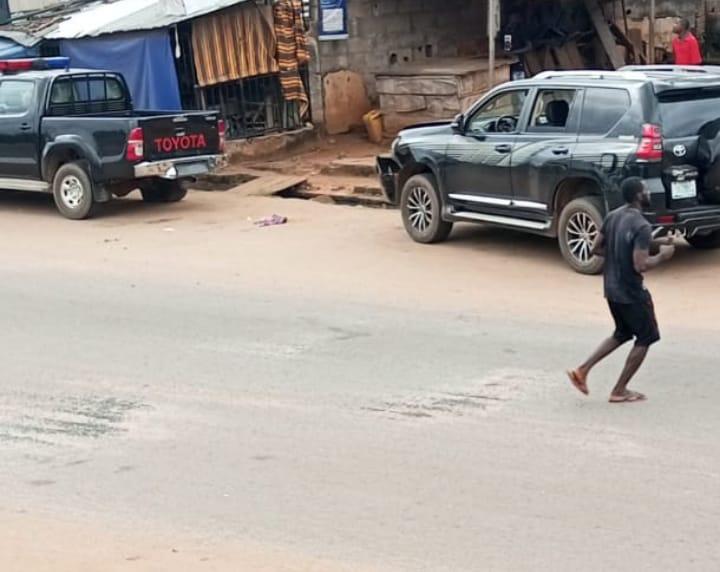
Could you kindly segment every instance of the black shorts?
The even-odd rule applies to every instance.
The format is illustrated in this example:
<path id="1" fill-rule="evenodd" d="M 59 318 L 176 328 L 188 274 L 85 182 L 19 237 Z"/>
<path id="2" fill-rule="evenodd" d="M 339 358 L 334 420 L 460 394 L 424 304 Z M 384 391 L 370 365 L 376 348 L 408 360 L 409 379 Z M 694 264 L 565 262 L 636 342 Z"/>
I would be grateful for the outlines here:
<path id="1" fill-rule="evenodd" d="M 625 343 L 635 338 L 635 346 L 648 347 L 660 340 L 660 336 L 652 299 L 648 298 L 647 302 L 640 302 L 629 304 L 622 304 L 608 301 L 611 313 L 615 322 L 614 338 L 621 343 Z"/>

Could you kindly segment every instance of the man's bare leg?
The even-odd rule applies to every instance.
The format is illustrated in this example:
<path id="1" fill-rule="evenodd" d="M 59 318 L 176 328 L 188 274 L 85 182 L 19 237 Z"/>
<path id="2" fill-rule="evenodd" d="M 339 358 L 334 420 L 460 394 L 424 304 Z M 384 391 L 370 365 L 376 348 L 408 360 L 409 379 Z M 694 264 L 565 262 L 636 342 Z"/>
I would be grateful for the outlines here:
<path id="1" fill-rule="evenodd" d="M 611 402 L 616 402 L 637 401 L 644 400 L 645 396 L 636 392 L 631 392 L 627 390 L 627 386 L 642 365 L 647 355 L 649 348 L 646 346 L 635 346 L 631 351 L 627 359 L 625 366 L 615 387 L 612 392 L 610 399 Z"/>
<path id="2" fill-rule="evenodd" d="M 623 344 L 614 337 L 610 337 L 604 341 L 590 357 L 580 366 L 576 369 L 568 372 L 568 376 L 573 384 L 578 390 L 587 395 L 589 392 L 587 386 L 587 378 L 593 367 L 620 347 Z"/>

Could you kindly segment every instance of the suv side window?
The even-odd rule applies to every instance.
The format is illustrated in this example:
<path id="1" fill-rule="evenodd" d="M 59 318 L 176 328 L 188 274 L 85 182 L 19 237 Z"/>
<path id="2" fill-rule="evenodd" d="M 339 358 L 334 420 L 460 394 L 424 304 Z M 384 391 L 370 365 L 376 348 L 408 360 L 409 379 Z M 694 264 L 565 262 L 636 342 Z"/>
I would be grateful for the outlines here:
<path id="1" fill-rule="evenodd" d="M 629 110 L 631 103 L 630 96 L 626 90 L 610 88 L 588 88 L 586 91 L 580 127 L 580 133 L 586 135 L 603 135 L 612 130 Z"/>
<path id="2" fill-rule="evenodd" d="M 537 95 L 528 127 L 528 132 L 555 133 L 566 133 L 569 126 L 568 122 L 579 92 L 573 89 L 547 89 L 539 91 Z"/>
<path id="3" fill-rule="evenodd" d="M 29 111 L 32 105 L 34 90 L 34 83 L 30 81 L 12 80 L 4 80 L 0 82 L 0 116 L 7 115 L 23 115 Z"/>
<path id="4" fill-rule="evenodd" d="M 467 131 L 471 133 L 481 133 L 512 132 L 516 131 L 528 92 L 527 90 L 515 90 L 501 93 L 485 103 L 472 115 L 467 124 Z"/>

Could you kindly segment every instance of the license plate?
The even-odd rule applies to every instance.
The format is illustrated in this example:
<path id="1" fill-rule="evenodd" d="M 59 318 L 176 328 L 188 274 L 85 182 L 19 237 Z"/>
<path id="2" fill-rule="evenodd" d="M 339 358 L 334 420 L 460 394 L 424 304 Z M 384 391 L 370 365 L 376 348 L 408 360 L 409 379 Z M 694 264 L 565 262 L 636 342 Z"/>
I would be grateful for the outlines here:
<path id="1" fill-rule="evenodd" d="M 176 166 L 177 171 L 179 176 L 190 176 L 203 174 L 207 174 L 209 170 L 208 164 L 205 162 L 200 162 L 196 163 L 192 163 L 180 164 Z"/>
<path id="2" fill-rule="evenodd" d="M 696 182 L 694 179 L 689 181 L 675 181 L 671 183 L 671 191 L 672 199 L 680 199 L 695 198 L 697 195 Z"/>

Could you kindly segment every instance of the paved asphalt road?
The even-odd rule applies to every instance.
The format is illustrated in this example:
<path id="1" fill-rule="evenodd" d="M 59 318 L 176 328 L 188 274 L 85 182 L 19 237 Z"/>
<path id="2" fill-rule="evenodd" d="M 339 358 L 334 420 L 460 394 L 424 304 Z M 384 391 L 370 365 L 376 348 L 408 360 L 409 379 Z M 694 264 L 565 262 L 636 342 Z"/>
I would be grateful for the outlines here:
<path id="1" fill-rule="evenodd" d="M 152 568 L 156 553 L 127 544 L 98 558 L 104 570 L 260 570 L 240 555 L 220 565 L 220 552 L 240 542 L 274 550 L 272 563 L 255 556 L 269 570 L 716 570 L 720 554 L 717 533 L 720 520 L 717 361 L 715 325 L 666 316 L 665 340 L 653 355 L 637 386 L 652 398 L 645 404 L 611 407 L 605 400 L 623 355 L 597 370 L 588 400 L 569 388 L 561 372 L 589 351 L 606 331 L 596 280 L 573 276 L 556 257 L 554 247 L 523 238 L 540 260 L 509 259 L 514 251 L 471 249 L 453 243 L 429 254 L 405 242 L 391 213 L 288 202 L 239 202 L 203 195 L 167 214 L 126 202 L 100 220 L 77 224 L 56 219 L 45 202 L 11 198 L 0 203 L 0 224 L 6 227 L 0 293 L 3 334 L 0 388 L 0 519 L 37 536 L 45 526 L 80 527 L 92 539 L 93 530 L 207 547 L 204 558 L 193 559 L 181 545 L 174 568 Z M 471 253 L 474 267 L 451 279 L 468 278 L 481 267 L 486 289 L 464 305 L 471 284 L 454 287 L 425 258 L 463 267 Z M 288 227 L 260 231 L 240 222 L 273 208 L 292 216 Z M 77 539 L 51 551 L 57 562 L 47 570 L 73 570 L 86 548 Z M 719 263 L 681 254 L 679 264 L 698 269 L 697 290 L 703 293 L 706 265 Z M 35 562 L 24 544 L 16 544 L 10 569 L 31 570 Z M 665 274 L 657 284 L 668 305 L 679 275 Z M 384 254 L 376 247 L 387 238 L 389 263 L 385 274 L 367 262 Z M 586 321 L 563 311 L 592 300 L 597 304 Z M 286 251 L 292 244 L 307 268 L 300 274 Z M 367 245 L 362 240 L 369 221 L 374 233 L 389 232 Z M 558 280 L 558 292 L 542 287 L 549 273 Z M 336 280 L 313 270 L 313 263 L 335 271 Z M 521 280 L 511 267 L 520 263 L 527 269 Z M 394 284 L 413 293 L 394 297 Z"/>

